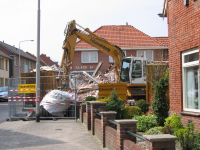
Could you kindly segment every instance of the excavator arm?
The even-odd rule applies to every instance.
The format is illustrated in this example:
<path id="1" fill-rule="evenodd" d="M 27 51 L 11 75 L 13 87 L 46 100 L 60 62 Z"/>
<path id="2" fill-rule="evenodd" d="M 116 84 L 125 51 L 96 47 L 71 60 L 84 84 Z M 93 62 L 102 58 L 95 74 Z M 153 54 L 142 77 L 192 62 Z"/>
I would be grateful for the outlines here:
<path id="1" fill-rule="evenodd" d="M 77 39 L 77 38 L 87 43 L 101 51 L 112 57 L 114 61 L 115 67 L 115 71 L 118 78 L 118 82 L 120 82 L 120 80 L 118 70 L 119 69 L 121 68 L 121 63 L 124 56 L 124 52 L 117 46 L 100 37 L 96 35 L 88 29 L 82 28 L 80 25 L 76 24 L 74 20 L 68 24 L 68 25 L 65 31 L 66 31 L 66 33 L 64 43 L 62 48 L 64 49 L 62 58 L 60 66 L 62 68 L 64 68 L 64 73 L 65 75 L 69 75 L 71 71 L 71 66 L 74 55 L 75 47 Z M 81 30 L 76 28 L 76 26 L 78 26 L 83 29 Z"/>

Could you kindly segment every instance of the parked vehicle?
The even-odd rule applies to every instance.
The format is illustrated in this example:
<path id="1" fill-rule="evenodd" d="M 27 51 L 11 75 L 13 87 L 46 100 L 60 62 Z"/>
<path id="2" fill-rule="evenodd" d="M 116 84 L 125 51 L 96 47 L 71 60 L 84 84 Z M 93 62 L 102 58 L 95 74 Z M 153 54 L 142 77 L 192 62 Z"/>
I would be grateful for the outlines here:
<path id="1" fill-rule="evenodd" d="M 0 101 L 8 101 L 8 87 L 7 86 L 5 87 L 0 87 Z"/>

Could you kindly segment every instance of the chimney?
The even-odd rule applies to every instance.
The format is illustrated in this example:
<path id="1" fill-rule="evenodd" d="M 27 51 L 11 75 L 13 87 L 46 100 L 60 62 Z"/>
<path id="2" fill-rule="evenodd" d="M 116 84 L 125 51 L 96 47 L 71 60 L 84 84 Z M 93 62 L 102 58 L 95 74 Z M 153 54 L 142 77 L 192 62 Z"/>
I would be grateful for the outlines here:
<path id="1" fill-rule="evenodd" d="M 128 22 L 126 22 L 126 25 L 128 25 Z"/>

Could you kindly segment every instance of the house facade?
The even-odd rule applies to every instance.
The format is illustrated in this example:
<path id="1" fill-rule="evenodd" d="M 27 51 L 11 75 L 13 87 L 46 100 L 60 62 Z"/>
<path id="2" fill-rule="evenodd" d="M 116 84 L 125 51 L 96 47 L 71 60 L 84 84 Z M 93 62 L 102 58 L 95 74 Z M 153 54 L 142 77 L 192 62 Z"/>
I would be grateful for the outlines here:
<path id="1" fill-rule="evenodd" d="M 169 43 L 169 66 L 170 80 L 169 84 L 170 84 L 169 90 L 170 102 L 170 116 L 174 113 L 180 114 L 182 117 L 182 121 L 185 127 L 189 122 L 194 122 L 196 129 L 200 130 L 200 107 L 199 76 L 199 69 L 200 57 L 199 53 L 200 43 L 200 0 L 165 0 L 164 3 L 163 16 L 167 16 L 168 21 Z"/>
<path id="2" fill-rule="evenodd" d="M 10 63 L 12 60 L 12 58 L 6 54 L 1 51 L 0 52 L 0 87 L 8 86 L 7 85 L 7 79 L 10 78 Z"/>
<path id="3" fill-rule="evenodd" d="M 0 51 L 6 54 L 13 59 L 11 60 L 10 61 L 10 77 L 12 78 L 19 77 L 20 72 L 21 73 L 25 73 L 29 72 L 36 67 L 36 59 L 28 54 L 26 53 L 22 50 L 19 51 L 19 49 L 15 47 L 0 41 Z M 20 59 L 19 57 L 20 55 Z"/>
<path id="4" fill-rule="evenodd" d="M 145 57 L 147 57 L 149 62 L 158 61 L 167 61 L 168 59 L 168 37 L 151 37 L 130 25 L 115 25 L 111 26 L 102 26 L 93 32 L 95 34 L 107 40 L 107 41 L 116 45 L 122 49 L 127 57 L 130 56 L 141 57 L 141 53 Z M 103 62 L 103 64 L 100 69 L 99 71 L 103 73 L 108 69 L 113 62 L 113 61 L 112 57 L 97 49 L 88 44 L 81 40 L 76 43 L 74 56 L 72 64 L 72 69 L 73 73 L 77 73 L 78 74 L 84 71 L 88 72 L 88 73 L 92 74 L 96 68 L 99 62 Z"/>

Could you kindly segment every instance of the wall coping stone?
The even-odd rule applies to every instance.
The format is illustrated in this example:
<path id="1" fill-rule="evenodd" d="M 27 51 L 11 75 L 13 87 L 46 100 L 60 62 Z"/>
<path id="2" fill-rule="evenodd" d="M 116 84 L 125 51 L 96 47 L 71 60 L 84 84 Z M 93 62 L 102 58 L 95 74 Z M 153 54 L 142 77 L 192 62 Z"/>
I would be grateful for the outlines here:
<path id="1" fill-rule="evenodd" d="M 138 120 L 130 119 L 124 119 L 122 120 L 114 120 L 119 124 L 133 124 L 134 122 L 134 124 L 138 123 Z"/>
<path id="2" fill-rule="evenodd" d="M 106 115 L 109 114 L 107 115 L 112 114 L 117 114 L 117 112 L 113 111 L 101 111 L 103 112 L 98 112 L 104 115 Z"/>
<path id="3" fill-rule="evenodd" d="M 105 104 L 107 104 L 107 102 L 103 102 L 95 101 L 90 101 L 90 104 L 100 105 Z"/>
<path id="4" fill-rule="evenodd" d="M 148 141 L 152 142 L 156 142 L 169 141 L 174 141 L 178 139 L 178 137 L 168 134 L 160 134 L 156 135 L 144 135 L 142 136 L 148 140 Z"/>

